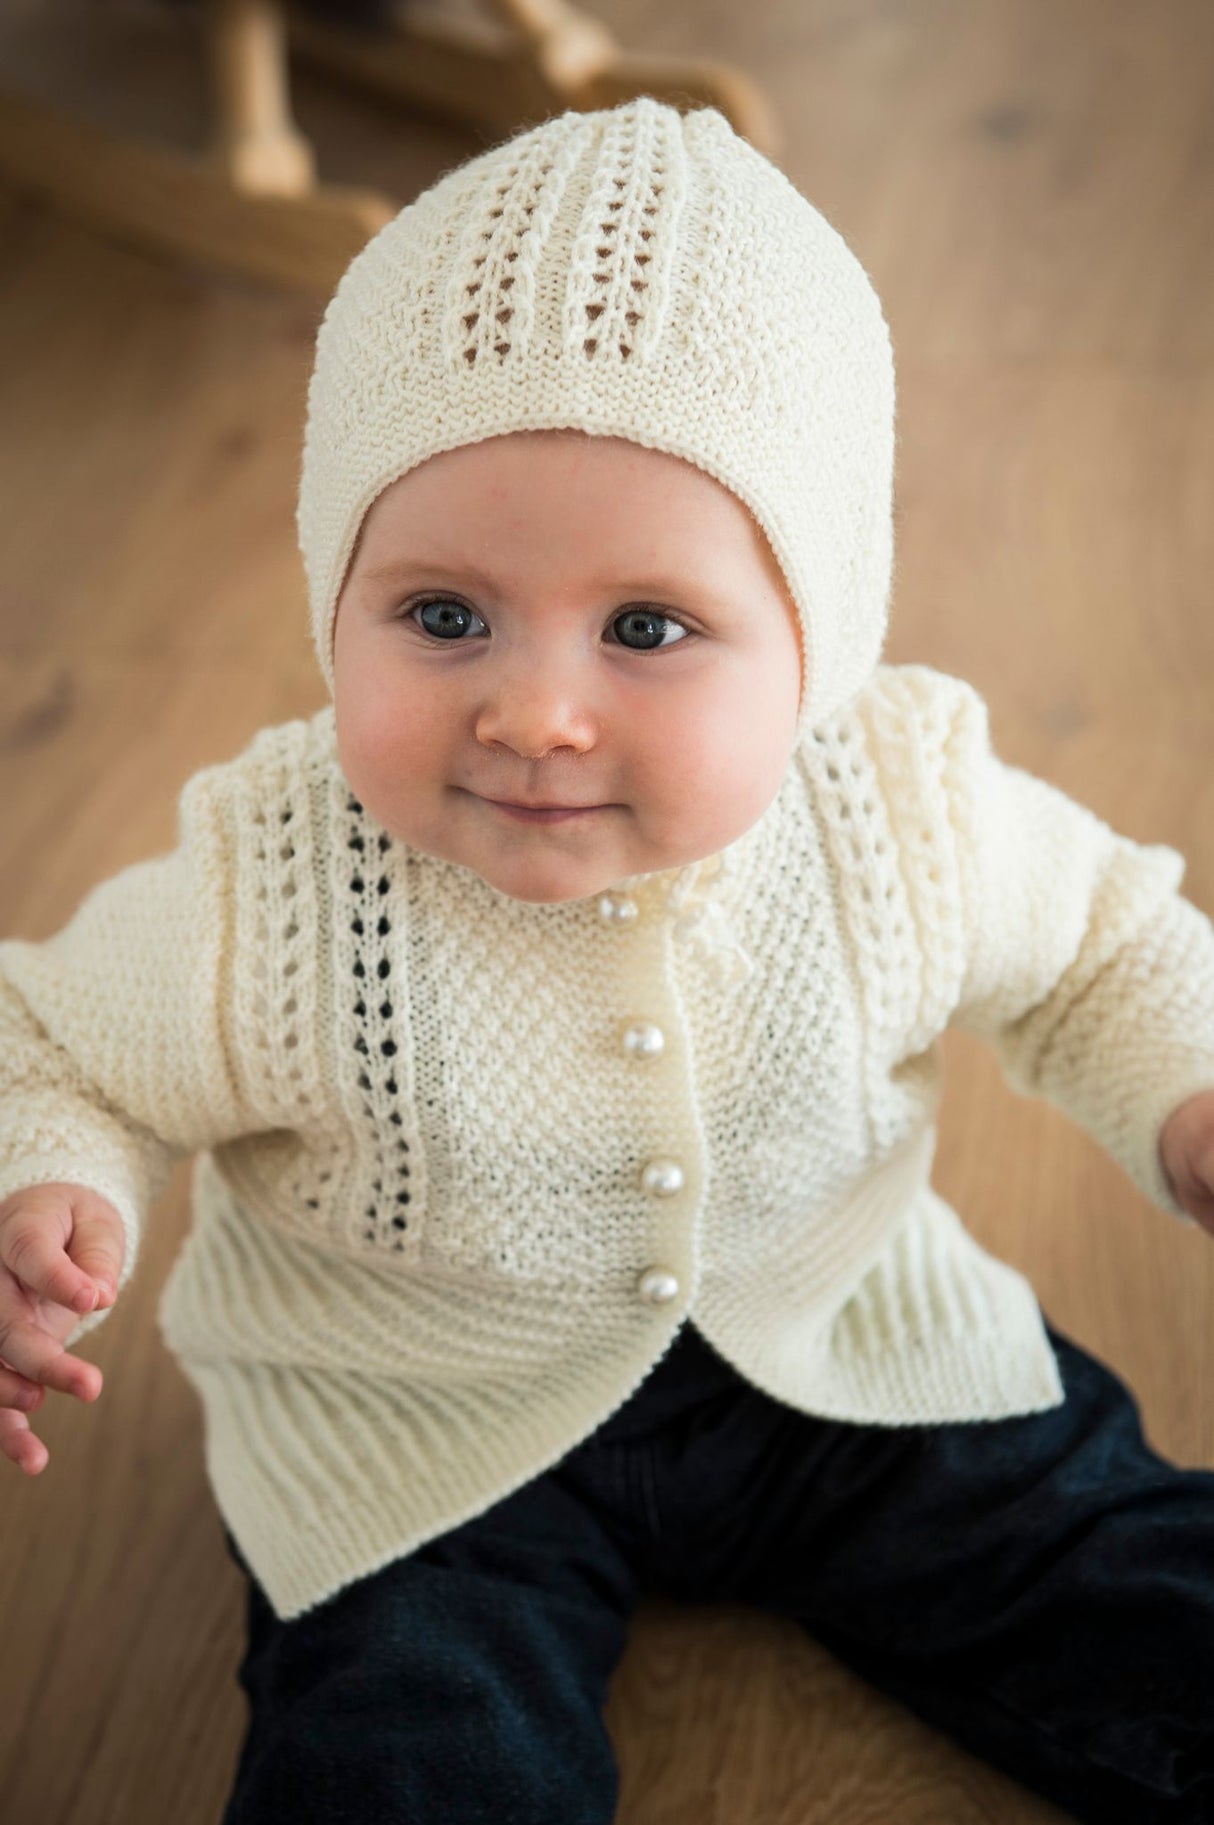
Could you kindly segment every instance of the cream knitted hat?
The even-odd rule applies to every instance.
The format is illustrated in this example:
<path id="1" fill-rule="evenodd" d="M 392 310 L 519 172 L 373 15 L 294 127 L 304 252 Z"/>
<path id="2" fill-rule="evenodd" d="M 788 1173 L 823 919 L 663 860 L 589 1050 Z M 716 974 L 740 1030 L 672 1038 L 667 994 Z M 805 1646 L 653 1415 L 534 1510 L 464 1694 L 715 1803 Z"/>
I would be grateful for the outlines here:
<path id="1" fill-rule="evenodd" d="M 629 439 L 694 463 L 740 498 L 766 534 L 798 609 L 805 665 L 798 734 L 842 708 L 869 679 L 884 643 L 892 560 L 894 373 L 889 331 L 871 281 L 841 237 L 783 174 L 710 107 L 686 114 L 645 95 L 611 110 L 563 113 L 454 168 L 371 238 L 344 273 L 321 321 L 308 397 L 297 519 L 319 661 L 331 692 L 334 610 L 362 519 L 383 488 L 436 453 L 507 432 L 564 427 Z"/>

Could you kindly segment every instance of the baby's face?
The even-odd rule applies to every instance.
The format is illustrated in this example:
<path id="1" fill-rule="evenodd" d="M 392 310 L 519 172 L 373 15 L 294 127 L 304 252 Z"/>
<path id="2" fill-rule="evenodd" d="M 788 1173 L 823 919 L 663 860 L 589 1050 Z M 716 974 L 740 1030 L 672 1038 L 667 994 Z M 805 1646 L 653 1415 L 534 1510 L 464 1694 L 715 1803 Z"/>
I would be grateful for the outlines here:
<path id="1" fill-rule="evenodd" d="M 737 839 L 761 816 L 777 792 L 794 745 L 802 662 L 795 609 L 768 541 L 734 494 L 685 461 L 615 438 L 544 430 L 497 437 L 435 456 L 383 491 L 365 518 L 338 605 L 334 643 L 336 729 L 342 771 L 361 802 L 388 831 L 425 853 L 471 868 L 493 887 L 522 901 L 555 903 L 595 894 L 626 876 L 673 868 L 714 854 Z M 500 803 L 588 807 L 563 820 L 524 821 Z"/>

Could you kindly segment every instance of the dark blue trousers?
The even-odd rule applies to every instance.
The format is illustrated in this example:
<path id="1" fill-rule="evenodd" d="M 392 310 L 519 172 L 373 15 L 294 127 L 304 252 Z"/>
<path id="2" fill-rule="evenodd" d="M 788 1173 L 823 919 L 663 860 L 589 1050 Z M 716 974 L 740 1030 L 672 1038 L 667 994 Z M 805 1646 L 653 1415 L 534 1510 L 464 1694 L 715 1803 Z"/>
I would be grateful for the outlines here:
<path id="1" fill-rule="evenodd" d="M 1174 1467 L 1146 1446 L 1134 1397 L 1110 1370 L 1049 1326 L 1067 1394 L 1058 1410 L 1004 1421 L 882 1428 L 808 1418 L 753 1389 L 689 1325 L 630 1400 L 564 1460 L 485 1512 L 283 1624 L 249 1577 L 247 1647 L 238 1673 L 249 1702 L 248 1728 L 224 1825 L 610 1825 L 616 1810 L 619 1774 L 602 1712 L 638 1596 L 651 1590 L 677 1600 L 743 1602 L 797 1621 L 848 1665 L 934 1726 L 1082 1820 L 1101 1825 L 1209 1825 L 1214 1819 L 1214 1472 Z"/>

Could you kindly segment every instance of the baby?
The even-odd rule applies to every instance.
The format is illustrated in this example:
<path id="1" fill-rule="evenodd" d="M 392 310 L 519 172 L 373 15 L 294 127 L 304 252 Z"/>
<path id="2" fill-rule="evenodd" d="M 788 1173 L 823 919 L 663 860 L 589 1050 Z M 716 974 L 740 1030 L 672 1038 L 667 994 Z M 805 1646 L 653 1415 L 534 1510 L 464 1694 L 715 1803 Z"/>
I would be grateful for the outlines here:
<path id="1" fill-rule="evenodd" d="M 207 1467 L 230 1551 L 248 1580 L 248 1729 L 224 1823 L 609 1825 L 619 1788 L 603 1703 L 641 1593 L 748 1603 L 796 1620 L 867 1678 L 1079 1819 L 1163 1824 L 1214 1819 L 1214 1473 L 1171 1466 L 1146 1446 L 1130 1390 L 1047 1322 L 1026 1279 L 979 1247 L 930 1184 L 945 1028 L 985 1033 L 1015 1087 L 1067 1110 L 1161 1210 L 1214 1231 L 1214 928 L 1180 892 L 1182 856 L 1127 840 L 1053 787 L 997 759 L 977 692 L 930 667 L 881 664 L 891 572 L 894 387 L 889 331 L 866 273 L 825 219 L 711 108 L 681 115 L 646 96 L 618 109 L 556 117 L 447 173 L 360 252 L 325 311 L 309 395 L 298 518 L 318 659 L 333 701 L 186 783 L 176 848 L 99 885 L 52 940 L 0 944 L 0 1448 L 30 1475 L 48 1460 L 26 1417 L 49 1389 L 97 1398 L 100 1371 L 70 1352 L 131 1279 L 142 1229 L 177 1157 L 196 1154 L 193 1227 L 161 1296 L 161 1330 L 203 1405 Z"/>

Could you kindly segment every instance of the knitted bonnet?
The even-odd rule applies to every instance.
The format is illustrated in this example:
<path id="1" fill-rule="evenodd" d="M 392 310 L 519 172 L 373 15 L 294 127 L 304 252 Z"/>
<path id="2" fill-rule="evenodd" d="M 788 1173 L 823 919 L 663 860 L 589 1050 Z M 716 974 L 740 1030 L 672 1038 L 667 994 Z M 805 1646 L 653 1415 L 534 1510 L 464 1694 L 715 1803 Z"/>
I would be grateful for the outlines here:
<path id="1" fill-rule="evenodd" d="M 321 321 L 309 389 L 297 518 L 317 654 L 331 692 L 334 611 L 364 514 L 386 486 L 437 453 L 504 433 L 557 427 L 619 437 L 688 460 L 735 493 L 767 536 L 798 613 L 803 658 L 798 737 L 846 705 L 872 675 L 884 642 L 892 560 L 894 369 L 888 327 L 869 277 L 842 238 L 784 175 L 710 107 L 685 114 L 644 95 L 610 110 L 562 113 L 459 165 L 408 204 L 365 245 L 343 275 Z"/>

